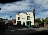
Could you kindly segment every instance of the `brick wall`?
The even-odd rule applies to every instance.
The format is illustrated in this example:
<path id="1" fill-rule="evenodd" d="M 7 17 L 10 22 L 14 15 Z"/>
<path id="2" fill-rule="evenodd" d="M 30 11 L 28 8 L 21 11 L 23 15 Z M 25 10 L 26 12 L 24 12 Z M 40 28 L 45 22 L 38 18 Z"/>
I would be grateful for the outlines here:
<path id="1" fill-rule="evenodd" d="M 44 23 L 44 28 L 48 28 L 48 23 L 47 25 L 45 21 Z"/>
<path id="2" fill-rule="evenodd" d="M 9 22 L 7 21 L 4 23 L 7 24 Z"/>
<path id="3" fill-rule="evenodd" d="M 12 20 L 13 25 L 15 25 L 16 21 L 17 20 L 13 19 Z"/>
<path id="4" fill-rule="evenodd" d="M 40 25 L 36 22 L 35 21 L 34 25 L 36 28 L 38 24 L 38 26 Z"/>

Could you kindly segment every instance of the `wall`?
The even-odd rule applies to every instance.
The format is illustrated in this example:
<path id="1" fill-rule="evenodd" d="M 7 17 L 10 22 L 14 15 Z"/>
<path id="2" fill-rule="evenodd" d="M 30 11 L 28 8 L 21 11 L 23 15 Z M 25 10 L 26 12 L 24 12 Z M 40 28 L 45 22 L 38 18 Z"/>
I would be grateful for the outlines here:
<path id="1" fill-rule="evenodd" d="M 45 21 L 44 23 L 44 28 L 48 28 L 48 23 L 47 25 Z"/>
<path id="2" fill-rule="evenodd" d="M 36 27 L 40 26 L 39 25 L 38 22 L 35 22 L 34 25 Z"/>
<path id="3" fill-rule="evenodd" d="M 28 15 L 25 14 L 27 13 L 21 13 L 18 15 L 16 15 L 16 23 L 17 25 L 17 21 L 21 21 L 21 23 L 22 25 L 24 21 L 26 26 L 26 21 L 31 21 L 31 25 L 34 25 L 34 21 L 33 12 L 27 12 Z M 30 17 L 30 20 L 27 20 L 27 16 L 31 16 Z M 20 17 L 20 20 L 18 20 L 18 17 Z M 21 18 L 26 18 L 24 19 Z M 30 14 L 31 15 L 29 15 L 29 14 Z"/>
<path id="4" fill-rule="evenodd" d="M 13 25 L 17 24 L 16 23 L 15 21 L 17 20 L 13 19 L 12 20 Z"/>

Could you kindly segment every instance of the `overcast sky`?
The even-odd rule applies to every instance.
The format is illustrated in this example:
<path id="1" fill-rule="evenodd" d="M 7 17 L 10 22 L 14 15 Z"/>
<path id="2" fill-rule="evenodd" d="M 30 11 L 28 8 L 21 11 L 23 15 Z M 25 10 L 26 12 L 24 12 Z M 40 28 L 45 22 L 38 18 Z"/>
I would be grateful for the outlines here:
<path id="1" fill-rule="evenodd" d="M 48 16 L 48 0 L 24 0 L 22 1 L 14 2 L 12 3 L 0 4 L 0 9 L 1 7 L 0 14 L 0 18 L 6 18 L 10 19 L 10 16 L 12 16 L 12 20 L 14 18 L 16 18 L 16 14 L 19 12 L 32 12 L 33 9 L 37 9 L 36 10 L 35 14 L 36 12 L 35 16 L 36 14 L 35 18 L 44 18 Z"/>

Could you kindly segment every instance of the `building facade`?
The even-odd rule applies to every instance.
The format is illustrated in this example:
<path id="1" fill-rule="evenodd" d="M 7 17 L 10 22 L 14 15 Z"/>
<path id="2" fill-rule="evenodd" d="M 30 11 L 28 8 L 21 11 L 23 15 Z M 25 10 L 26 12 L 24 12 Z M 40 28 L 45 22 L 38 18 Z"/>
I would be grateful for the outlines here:
<path id="1" fill-rule="evenodd" d="M 18 26 L 24 25 L 30 27 L 33 25 L 34 25 L 34 17 L 33 12 L 28 12 L 24 13 L 20 13 L 16 14 L 16 25 L 20 25 Z"/>

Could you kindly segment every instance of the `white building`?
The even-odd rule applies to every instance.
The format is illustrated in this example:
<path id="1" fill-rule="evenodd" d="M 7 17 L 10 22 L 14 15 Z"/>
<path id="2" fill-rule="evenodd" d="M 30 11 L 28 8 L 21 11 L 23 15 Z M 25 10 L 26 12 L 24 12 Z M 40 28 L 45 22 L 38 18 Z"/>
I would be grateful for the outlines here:
<path id="1" fill-rule="evenodd" d="M 20 26 L 24 24 L 25 26 L 32 27 L 30 26 L 34 25 L 34 17 L 33 12 L 25 12 L 27 13 L 22 13 L 16 14 L 16 25 L 19 25 Z"/>

